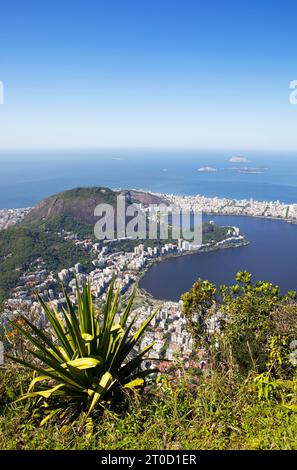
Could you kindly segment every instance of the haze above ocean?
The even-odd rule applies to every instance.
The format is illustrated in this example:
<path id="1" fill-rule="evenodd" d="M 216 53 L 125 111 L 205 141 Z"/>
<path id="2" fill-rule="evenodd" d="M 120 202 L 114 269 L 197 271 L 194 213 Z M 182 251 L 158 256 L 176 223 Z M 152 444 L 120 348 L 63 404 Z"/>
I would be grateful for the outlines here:
<path id="1" fill-rule="evenodd" d="M 114 188 L 140 188 L 156 192 L 183 194 L 201 194 L 212 197 L 223 197 L 239 199 L 278 200 L 289 203 L 297 202 L 297 153 L 275 152 L 239 152 L 239 154 L 247 158 L 250 162 L 238 164 L 229 162 L 230 158 L 238 154 L 233 151 L 185 150 L 114 150 L 110 150 L 10 151 L 0 151 L 0 208 L 12 208 L 32 206 L 41 200 L 55 193 L 79 186 L 104 186 Z M 242 167 L 262 168 L 259 173 L 242 173 L 237 170 Z M 218 170 L 214 172 L 199 172 L 198 169 L 207 166 Z"/>

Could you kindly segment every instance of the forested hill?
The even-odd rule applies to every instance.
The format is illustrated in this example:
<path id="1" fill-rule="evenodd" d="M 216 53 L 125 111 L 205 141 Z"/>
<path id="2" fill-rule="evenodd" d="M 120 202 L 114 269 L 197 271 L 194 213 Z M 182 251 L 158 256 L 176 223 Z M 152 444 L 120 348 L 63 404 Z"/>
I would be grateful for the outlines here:
<path id="1" fill-rule="evenodd" d="M 95 225 L 94 209 L 98 204 L 105 203 L 115 206 L 118 193 L 107 188 L 77 188 L 56 194 L 42 201 L 34 208 L 33 208 L 25 218 L 23 224 L 27 226 L 32 225 L 38 225 L 47 223 L 54 221 L 58 218 L 72 219 L 78 223 L 89 225 Z"/>
<path id="2" fill-rule="evenodd" d="M 163 199 L 149 193 L 133 190 L 115 191 L 108 188 L 98 187 L 92 187 L 90 188 L 77 188 L 62 192 L 52 196 L 42 201 L 34 208 L 29 213 L 24 219 L 23 224 L 27 226 L 55 225 L 65 229 L 74 231 L 84 226 L 85 231 L 89 231 L 89 235 L 92 236 L 95 223 L 99 219 L 94 216 L 94 211 L 97 205 L 105 203 L 111 205 L 116 209 L 117 200 L 117 196 L 121 195 L 125 196 L 126 204 L 135 203 L 142 203 L 143 205 L 165 203 Z"/>
<path id="3" fill-rule="evenodd" d="M 40 257 L 43 267 L 50 271 L 56 272 L 64 268 L 68 268 L 79 262 L 87 266 L 91 263 L 91 257 L 87 252 L 62 236 L 64 232 L 72 232 L 82 239 L 94 237 L 94 225 L 98 219 L 94 215 L 94 210 L 97 205 L 103 203 L 112 205 L 116 210 L 117 197 L 121 194 L 125 196 L 127 203 L 157 204 L 163 201 L 158 197 L 145 192 L 129 190 L 120 192 L 101 187 L 75 188 L 52 196 L 42 201 L 28 213 L 23 222 L 0 232 L 0 302 L 6 298 L 10 290 L 18 285 L 20 277 L 24 271 L 28 271 Z"/>

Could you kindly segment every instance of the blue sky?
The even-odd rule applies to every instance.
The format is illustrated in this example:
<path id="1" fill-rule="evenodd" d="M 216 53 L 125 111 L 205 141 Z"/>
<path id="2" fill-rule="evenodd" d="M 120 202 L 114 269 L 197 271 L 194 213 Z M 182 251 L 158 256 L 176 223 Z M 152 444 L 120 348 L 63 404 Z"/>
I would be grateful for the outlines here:
<path id="1" fill-rule="evenodd" d="M 0 8 L 0 77 L 5 89 L 5 103 L 0 108 L 0 148 L 169 147 L 179 148 L 266 149 L 297 150 L 297 107 L 289 103 L 289 83 L 297 77 L 297 4 L 295 0 L 276 1 L 186 0 L 75 0 L 71 2 L 58 0 L 2 0 Z"/>

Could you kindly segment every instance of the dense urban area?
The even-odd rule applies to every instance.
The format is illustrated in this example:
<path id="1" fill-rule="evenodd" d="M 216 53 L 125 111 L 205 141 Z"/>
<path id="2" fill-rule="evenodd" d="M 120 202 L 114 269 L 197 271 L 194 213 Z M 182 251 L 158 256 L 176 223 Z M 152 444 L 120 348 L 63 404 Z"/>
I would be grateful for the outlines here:
<path id="1" fill-rule="evenodd" d="M 161 196 L 172 204 L 177 206 L 186 212 L 188 211 L 197 212 L 201 211 L 206 214 L 219 215 L 239 215 L 257 217 L 278 218 L 290 221 L 297 221 L 297 204 L 286 204 L 279 201 L 258 201 L 251 199 L 240 200 L 223 198 L 212 198 L 199 195 L 194 196 L 167 194 L 162 194 Z"/>
<path id="2" fill-rule="evenodd" d="M 75 304 L 76 298 L 76 279 L 80 288 L 88 277 L 90 283 L 93 296 L 99 302 L 104 300 L 109 284 L 115 275 L 117 279 L 117 284 L 122 294 L 130 293 L 142 274 L 152 262 L 161 258 L 209 248 L 211 244 L 194 245 L 185 240 L 179 239 L 176 244 L 172 243 L 166 243 L 161 247 L 146 247 L 141 243 L 134 247 L 133 251 L 116 251 L 116 241 L 110 251 L 110 243 L 101 244 L 89 239 L 79 239 L 76 234 L 63 230 L 59 235 L 65 240 L 70 241 L 87 252 L 90 256 L 92 268 L 88 269 L 80 262 L 71 267 L 65 267 L 57 273 L 48 270 L 42 257 L 35 259 L 30 266 L 20 277 L 20 281 L 17 287 L 11 289 L 10 295 L 5 304 L 6 308 L 1 318 L 3 324 L 24 305 L 36 314 L 40 324 L 46 327 L 46 320 L 40 305 L 36 300 L 35 292 L 39 292 L 45 301 L 49 301 L 58 311 L 65 306 L 65 300 L 60 287 L 62 283 L 67 289 L 71 299 Z M 184 213 L 199 212 L 222 215 L 241 215 L 278 218 L 294 221 L 297 217 L 297 204 L 285 204 L 278 202 L 261 202 L 253 200 L 235 200 L 205 197 L 200 195 L 194 196 L 186 196 L 162 194 L 157 195 L 172 206 L 177 207 Z M 161 307 L 150 327 L 150 331 L 142 342 L 141 347 L 144 347 L 154 339 L 155 345 L 150 357 L 171 360 L 175 352 L 185 358 L 190 356 L 192 349 L 192 339 L 186 329 L 184 316 L 182 312 L 181 302 L 162 302 Z M 0 210 L 0 229 L 4 229 L 20 223 L 29 212 L 30 208 Z M 213 243 L 212 247 L 217 248 L 227 245 L 239 245 L 245 241 L 237 227 L 232 227 L 224 240 Z M 137 308 L 138 320 L 136 326 L 141 324 L 150 314 L 152 310 L 160 303 L 143 295 L 144 304 Z"/>
<path id="3" fill-rule="evenodd" d="M 33 313 L 42 327 L 46 327 L 46 318 L 36 298 L 36 292 L 40 293 L 44 300 L 50 302 L 59 312 L 65 305 L 65 299 L 61 289 L 61 283 L 65 286 L 72 302 L 76 303 L 76 280 L 81 289 L 87 278 L 90 282 L 93 299 L 99 303 L 104 300 L 110 283 L 115 275 L 117 279 L 117 286 L 122 294 L 128 296 L 132 291 L 133 287 L 151 264 L 163 258 L 171 256 L 178 256 L 195 251 L 220 248 L 226 246 L 239 246 L 247 242 L 237 227 L 230 227 L 226 232 L 224 239 L 198 245 L 194 245 L 186 240 L 178 239 L 176 243 L 164 243 L 160 246 L 150 247 L 141 243 L 135 244 L 131 251 L 123 251 L 117 241 L 100 243 L 95 240 L 79 238 L 77 234 L 63 230 L 57 234 L 62 239 L 73 244 L 87 253 L 90 260 L 90 268 L 78 262 L 71 267 L 66 266 L 56 273 L 48 269 L 42 256 L 34 259 L 20 277 L 17 286 L 10 290 L 1 319 L 4 326 L 11 317 L 25 308 Z M 182 312 L 181 302 L 158 302 L 142 292 L 140 306 L 136 305 L 138 316 L 136 327 L 142 323 L 150 314 L 154 308 L 161 307 L 152 323 L 149 332 L 143 340 L 140 347 L 144 347 L 153 340 L 155 344 L 150 356 L 157 359 L 172 359 L 175 353 L 184 358 L 190 358 L 193 342 L 185 326 L 186 321 Z M 20 222 L 31 209 L 6 209 L 0 212 L 0 227 L 4 229 Z M 163 198 L 175 204 L 180 203 L 183 210 L 192 210 L 195 206 L 186 198 L 167 196 Z"/>
<path id="4" fill-rule="evenodd" d="M 107 242 L 104 246 L 89 239 L 79 239 L 75 233 L 63 231 L 59 234 L 64 240 L 70 241 L 87 252 L 90 256 L 92 269 L 87 269 L 80 262 L 71 267 L 65 267 L 56 274 L 46 268 L 44 261 L 41 257 L 34 260 L 26 271 L 21 275 L 19 285 L 11 290 L 10 295 L 5 304 L 7 308 L 2 315 L 2 323 L 7 321 L 17 311 L 25 305 L 36 313 L 41 325 L 46 321 L 40 305 L 36 300 L 35 292 L 39 292 L 46 301 L 50 301 L 59 311 L 66 303 L 60 287 L 62 283 L 69 290 L 71 301 L 76 302 L 76 279 L 80 288 L 88 277 L 90 281 L 93 297 L 99 301 L 104 300 L 107 290 L 112 278 L 116 275 L 121 294 L 129 294 L 137 281 L 151 263 L 163 257 L 178 255 L 191 251 L 207 249 L 211 244 L 207 244 L 196 246 L 185 240 L 179 239 L 177 243 L 166 243 L 161 247 L 146 247 L 142 244 L 135 246 L 133 251 L 116 251 L 116 241 L 111 251 Z M 241 215 L 263 217 L 280 218 L 293 221 L 297 219 L 297 204 L 285 204 L 278 201 L 274 202 L 261 202 L 253 200 L 235 200 L 215 198 L 210 198 L 203 196 L 186 196 L 162 194 L 157 195 L 172 206 L 177 207 L 184 213 L 199 212 L 222 215 Z M 154 340 L 155 344 L 151 356 L 158 359 L 162 358 L 171 360 L 175 352 L 184 357 L 190 356 L 192 349 L 192 339 L 186 329 L 180 302 L 162 302 L 161 307 L 151 326 L 150 332 L 142 342 L 142 347 Z M 5 229 L 21 222 L 31 208 L 14 209 L 0 210 L 0 229 Z M 237 227 L 233 227 L 229 230 L 227 238 L 213 244 L 214 248 L 232 244 L 241 244 L 244 240 Z M 144 305 L 138 308 L 138 321 L 136 325 L 141 324 L 144 320 L 159 303 L 144 296 Z"/>
<path id="5" fill-rule="evenodd" d="M 92 448 L 110 448 L 113 441 L 122 448 L 240 448 L 296 448 L 296 401 L 291 392 L 296 385 L 292 380 L 293 365 L 296 365 L 296 312 L 295 293 L 291 292 L 292 297 L 281 296 L 278 288 L 268 282 L 252 283 L 250 274 L 244 271 L 236 275 L 236 284 L 225 291 L 221 303 L 213 302 L 216 289 L 210 282 L 200 280 L 177 302 L 157 300 L 139 288 L 134 299 L 132 317 L 136 319 L 131 332 L 134 339 L 146 320 L 151 320 L 130 356 L 132 361 L 152 346 L 142 364 L 141 374 L 153 374 L 154 395 L 150 395 L 149 386 L 141 401 L 133 400 L 127 414 L 123 413 L 115 426 L 113 418 L 100 420 L 94 426 Z M 10 319 L 14 320 L 14 326 L 30 319 L 36 331 L 52 333 L 48 315 L 37 299 L 36 293 L 60 313 L 67 307 L 65 296 L 61 288 L 62 283 L 72 304 L 77 305 L 77 281 L 80 292 L 88 279 L 95 308 L 107 305 L 107 293 L 112 280 L 116 279 L 114 289 L 119 288 L 124 306 L 140 279 L 151 265 L 169 257 L 187 255 L 195 252 L 241 246 L 249 242 L 236 226 L 221 227 L 212 221 L 205 223 L 203 242 L 198 245 L 181 238 L 154 242 L 145 240 L 117 239 L 106 241 L 84 236 L 79 223 L 73 221 L 71 230 L 52 217 L 48 222 L 44 216 L 53 202 L 52 198 L 44 210 L 35 214 L 34 224 L 23 223 L 32 212 L 28 209 L 1 210 L 1 235 L 0 252 L 2 297 L 0 329 L 5 336 L 5 344 L 0 344 L 0 364 L 4 363 L 2 384 L 4 403 L 9 403 L 22 393 L 28 376 L 24 370 L 5 366 L 6 348 L 21 351 L 23 347 L 17 330 L 11 328 Z M 57 424 L 60 419 L 47 427 L 42 428 L 31 414 L 33 408 L 8 408 L 0 423 L 2 430 L 1 448 L 43 448 L 46 444 L 50 448 L 76 448 L 78 441 L 85 448 L 86 434 L 76 430 L 76 423 L 63 434 Z M 296 219 L 296 206 L 273 202 L 241 201 L 193 196 L 155 195 L 167 205 L 178 207 L 182 213 L 202 213 L 220 215 L 243 215 L 278 218 L 294 223 Z M 276 378 L 271 376 L 271 363 L 270 348 L 279 345 L 270 339 L 279 337 L 280 330 L 283 337 L 280 345 L 281 361 L 276 364 Z M 267 383 L 278 384 L 278 376 L 288 378 L 288 387 L 280 396 L 277 387 L 268 390 Z M 191 304 L 196 298 L 198 308 L 207 309 L 205 321 L 201 323 L 203 311 L 191 310 Z M 12 271 L 15 277 L 5 277 L 10 289 L 3 291 L 3 278 Z M 121 307 L 113 320 L 116 327 L 122 318 Z M 246 332 L 251 332 L 245 349 Z M 261 369 L 255 369 L 255 359 L 260 365 Z M 60 201 L 72 195 L 60 195 Z M 243 339 L 238 349 L 238 337 Z M 231 348 L 225 348 L 226 340 Z"/>

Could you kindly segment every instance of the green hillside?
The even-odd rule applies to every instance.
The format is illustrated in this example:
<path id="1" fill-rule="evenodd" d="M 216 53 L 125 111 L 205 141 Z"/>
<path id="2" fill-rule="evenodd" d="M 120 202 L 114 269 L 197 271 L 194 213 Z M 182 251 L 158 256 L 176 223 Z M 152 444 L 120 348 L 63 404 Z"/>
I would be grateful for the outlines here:
<path id="1" fill-rule="evenodd" d="M 40 227 L 55 230 L 68 230 L 76 233 L 82 237 L 93 237 L 94 226 L 99 218 L 94 216 L 94 211 L 97 205 L 102 204 L 108 204 L 113 207 L 116 215 L 117 198 L 120 194 L 124 196 L 127 204 L 133 203 L 154 204 L 164 202 L 160 197 L 139 191 L 114 191 L 108 188 L 100 187 L 92 187 L 88 188 L 76 188 L 56 194 L 42 201 L 28 213 L 22 224 L 29 227 Z M 115 216 L 115 228 L 117 222 Z"/>
<path id="2" fill-rule="evenodd" d="M 77 233 L 82 236 L 93 236 L 93 230 L 97 219 L 94 215 L 94 211 L 96 206 L 103 203 L 112 205 L 115 208 L 118 193 L 106 188 L 97 188 L 77 188 L 62 192 L 52 196 L 42 201 L 34 208 L 28 214 L 23 221 L 23 225 L 30 227 L 39 227 L 51 230 L 68 230 Z"/>
<path id="3" fill-rule="evenodd" d="M 90 263 L 90 258 L 86 252 L 69 241 L 66 241 L 53 232 L 49 232 L 42 229 L 30 229 L 26 227 L 17 226 L 0 232 L 0 302 L 6 298 L 9 290 L 17 285 L 20 277 L 23 272 L 30 267 L 30 264 L 38 258 L 42 258 L 45 267 L 50 271 L 57 271 L 65 267 L 70 267 L 79 262 L 86 264 Z"/>
<path id="4" fill-rule="evenodd" d="M 96 206 L 103 203 L 113 205 L 115 212 L 115 230 L 116 228 L 116 211 L 117 197 L 120 193 L 107 188 L 94 188 L 77 188 L 56 194 L 40 202 L 36 207 L 32 209 L 21 224 L 0 232 L 0 303 L 7 297 L 9 290 L 17 286 L 21 275 L 30 268 L 30 264 L 38 258 L 42 258 L 43 266 L 46 270 L 56 272 L 64 268 L 68 268 L 79 262 L 85 265 L 90 265 L 90 257 L 87 252 L 78 247 L 71 241 L 67 241 L 61 236 L 64 231 L 77 235 L 79 239 L 94 238 L 94 227 L 98 218 L 93 215 Z M 215 224 L 203 223 L 203 243 L 214 243 L 227 237 L 228 227 L 221 227 Z M 120 192 L 125 196 L 127 204 L 132 202 L 147 204 L 165 203 L 160 197 L 139 191 L 128 190 Z M 133 251 L 134 247 L 139 244 L 139 240 L 125 240 L 114 244 L 109 244 L 109 251 Z M 171 238 L 169 229 L 169 240 L 145 240 L 143 244 L 147 247 L 161 246 L 166 242 L 177 242 Z"/>

